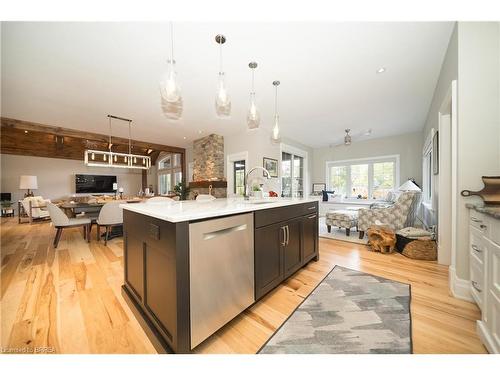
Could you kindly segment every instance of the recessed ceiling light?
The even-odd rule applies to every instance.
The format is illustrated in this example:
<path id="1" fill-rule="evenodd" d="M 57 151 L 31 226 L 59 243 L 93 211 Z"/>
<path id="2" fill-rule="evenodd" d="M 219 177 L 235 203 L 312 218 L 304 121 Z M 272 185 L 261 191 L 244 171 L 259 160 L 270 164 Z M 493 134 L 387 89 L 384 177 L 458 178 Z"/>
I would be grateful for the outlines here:
<path id="1" fill-rule="evenodd" d="M 380 74 L 385 72 L 386 70 L 386 68 L 385 67 L 381 67 L 377 70 L 377 74 Z"/>
<path id="2" fill-rule="evenodd" d="M 23 132 L 26 134 L 29 132 L 26 130 Z"/>
<path id="3" fill-rule="evenodd" d="M 186 140 L 188 138 L 184 136 L 183 139 Z"/>
<path id="4" fill-rule="evenodd" d="M 201 130 L 199 130 L 198 133 L 201 134 L 204 132 Z"/>

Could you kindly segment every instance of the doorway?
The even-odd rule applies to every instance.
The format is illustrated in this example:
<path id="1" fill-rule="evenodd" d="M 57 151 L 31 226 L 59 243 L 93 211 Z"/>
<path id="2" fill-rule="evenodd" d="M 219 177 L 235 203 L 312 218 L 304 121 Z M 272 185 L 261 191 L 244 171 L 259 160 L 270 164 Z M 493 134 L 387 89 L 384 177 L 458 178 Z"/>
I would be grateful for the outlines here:
<path id="1" fill-rule="evenodd" d="M 438 264 L 450 265 L 450 274 L 454 274 L 455 266 L 456 236 L 457 183 L 457 82 L 455 79 L 451 85 L 441 105 L 439 113 L 438 138 L 438 163 L 439 167 L 436 184 L 438 215 Z"/>

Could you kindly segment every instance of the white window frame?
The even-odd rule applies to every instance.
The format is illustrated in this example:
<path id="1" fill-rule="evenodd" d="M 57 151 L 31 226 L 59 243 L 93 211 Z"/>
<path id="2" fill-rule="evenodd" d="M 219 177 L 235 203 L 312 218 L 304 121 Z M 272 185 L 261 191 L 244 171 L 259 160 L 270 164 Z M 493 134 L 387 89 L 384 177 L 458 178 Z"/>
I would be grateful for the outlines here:
<path id="1" fill-rule="evenodd" d="M 248 171 L 249 166 L 248 155 L 248 151 L 239 152 L 227 155 L 226 160 L 226 168 L 227 174 L 226 172 L 227 188 L 227 197 L 239 197 L 234 192 L 234 172 L 233 163 L 237 161 L 244 160 L 245 162 L 245 173 L 249 172 Z"/>
<path id="2" fill-rule="evenodd" d="M 284 143 L 280 143 L 280 154 L 279 159 L 280 161 L 278 175 L 280 187 L 280 196 L 282 192 L 282 182 L 281 184 L 282 178 L 281 168 L 282 158 L 282 153 L 285 152 L 296 156 L 303 157 L 303 189 L 304 187 L 303 197 L 305 198 L 309 196 L 309 189 L 308 166 L 308 152 L 304 150 Z M 293 174 L 293 167 L 292 172 Z M 293 190 L 292 195 L 293 197 Z"/>
<path id="3" fill-rule="evenodd" d="M 330 186 L 330 168 L 334 166 L 349 166 L 361 164 L 368 164 L 368 190 L 369 194 L 368 199 L 372 199 L 373 189 L 373 164 L 383 162 L 395 162 L 395 178 L 394 182 L 395 184 L 394 189 L 397 189 L 400 185 L 400 157 L 399 153 L 394 155 L 389 155 L 367 158 L 349 159 L 337 161 L 327 161 L 325 169 L 326 182 L 328 190 L 332 190 L 333 187 Z M 350 168 L 348 168 L 347 179 L 347 187 L 346 191 L 348 195 L 351 190 L 351 181 Z"/>

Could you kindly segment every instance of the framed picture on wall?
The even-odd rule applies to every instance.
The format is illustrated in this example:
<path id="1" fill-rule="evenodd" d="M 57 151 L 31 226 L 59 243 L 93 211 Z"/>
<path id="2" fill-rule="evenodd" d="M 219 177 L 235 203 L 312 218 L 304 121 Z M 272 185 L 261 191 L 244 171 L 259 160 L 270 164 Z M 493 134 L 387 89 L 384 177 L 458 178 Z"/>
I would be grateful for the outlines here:
<path id="1" fill-rule="evenodd" d="M 432 158 L 433 174 L 438 176 L 439 172 L 439 132 L 436 131 L 433 137 L 432 144 Z"/>
<path id="2" fill-rule="evenodd" d="M 313 183 L 312 186 L 312 192 L 314 195 L 318 195 L 324 190 L 326 190 L 326 183 Z"/>
<path id="3" fill-rule="evenodd" d="M 264 157 L 263 160 L 263 167 L 269 172 L 271 177 L 276 178 L 278 177 L 278 160 Z M 266 176 L 264 172 L 263 174 L 264 178 Z"/>

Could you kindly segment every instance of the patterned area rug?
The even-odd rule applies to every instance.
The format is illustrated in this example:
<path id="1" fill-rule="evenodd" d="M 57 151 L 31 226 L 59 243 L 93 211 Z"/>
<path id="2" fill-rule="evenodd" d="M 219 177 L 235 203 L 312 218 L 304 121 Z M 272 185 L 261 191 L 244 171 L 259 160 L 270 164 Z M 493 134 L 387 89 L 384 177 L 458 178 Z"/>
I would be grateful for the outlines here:
<path id="1" fill-rule="evenodd" d="M 410 303 L 410 285 L 337 266 L 334 268 L 260 350 L 259 353 L 274 354 L 339 354 L 412 353 Z"/>
<path id="2" fill-rule="evenodd" d="M 328 233 L 326 224 L 325 217 L 319 217 L 319 236 L 324 238 L 328 238 L 338 240 L 349 242 L 357 243 L 367 245 L 368 243 L 368 238 L 365 233 L 364 239 L 359 239 L 359 233 L 353 227 L 351 230 L 350 236 L 347 236 L 345 229 L 340 229 L 337 227 L 331 227 L 331 233 Z"/>

